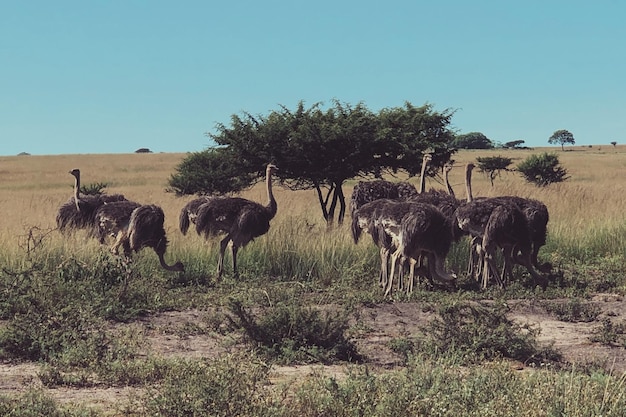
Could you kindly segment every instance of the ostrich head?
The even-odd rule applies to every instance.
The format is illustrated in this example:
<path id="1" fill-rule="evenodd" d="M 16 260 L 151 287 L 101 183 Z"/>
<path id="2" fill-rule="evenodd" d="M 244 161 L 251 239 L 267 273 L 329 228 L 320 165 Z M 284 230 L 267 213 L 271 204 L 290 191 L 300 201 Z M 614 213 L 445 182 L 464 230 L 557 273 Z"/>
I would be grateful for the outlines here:
<path id="1" fill-rule="evenodd" d="M 278 170 L 277 166 L 271 163 L 269 163 L 266 168 L 266 173 L 268 176 L 273 174 L 278 171 Z"/>
<path id="2" fill-rule="evenodd" d="M 167 264 L 164 258 L 164 256 L 167 246 L 168 242 L 164 235 L 158 241 L 153 247 L 153 249 L 157 255 L 159 260 L 160 265 L 166 270 L 176 272 L 184 272 L 184 266 L 182 262 L 178 261 L 172 265 Z"/>
<path id="3" fill-rule="evenodd" d="M 79 178 L 80 176 L 80 170 L 76 168 L 69 171 L 70 174 L 76 178 Z"/>

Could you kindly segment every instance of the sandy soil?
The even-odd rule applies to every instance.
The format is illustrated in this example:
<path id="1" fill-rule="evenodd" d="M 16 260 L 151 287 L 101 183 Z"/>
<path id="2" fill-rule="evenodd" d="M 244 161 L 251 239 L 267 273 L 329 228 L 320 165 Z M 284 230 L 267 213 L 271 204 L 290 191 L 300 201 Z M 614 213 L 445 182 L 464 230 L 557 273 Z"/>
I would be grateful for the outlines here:
<path id="1" fill-rule="evenodd" d="M 599 294 L 591 301 L 600 308 L 601 314 L 595 321 L 575 323 L 560 321 L 540 307 L 529 301 L 510 302 L 510 318 L 519 322 L 538 326 L 540 330 L 539 341 L 554 346 L 563 356 L 564 360 L 570 363 L 605 363 L 607 368 L 621 374 L 626 371 L 626 350 L 622 347 L 611 347 L 591 342 L 590 338 L 602 325 L 602 319 L 608 317 L 617 323 L 626 321 L 626 301 L 623 297 L 607 294 Z M 187 332 L 183 330 L 191 325 L 202 327 L 211 311 L 190 310 L 186 311 L 161 313 L 129 324 L 115 326 L 138 326 L 146 337 L 148 352 L 166 357 L 208 358 L 215 357 L 241 347 L 231 334 L 222 335 L 212 331 Z M 394 338 L 407 337 L 418 332 L 435 314 L 426 310 L 418 303 L 390 303 L 361 307 L 355 316 L 359 323 L 354 339 L 360 353 L 366 357 L 366 361 L 372 368 L 391 369 L 402 365 L 402 359 L 388 348 L 388 342 Z M 62 388 L 47 389 L 48 393 L 62 403 L 84 404 L 106 410 L 138 396 L 138 389 L 130 387 L 103 388 L 82 389 Z M 39 365 L 32 363 L 8 364 L 0 364 L 0 394 L 17 394 L 30 388 L 42 386 L 37 376 Z M 271 380 L 283 380 L 320 370 L 321 365 L 306 366 L 283 366 L 274 368 Z M 344 373 L 344 366 L 337 365 L 330 367 L 323 367 L 323 371 L 336 375 Z M 512 364 L 515 369 L 525 369 L 524 364 Z"/>

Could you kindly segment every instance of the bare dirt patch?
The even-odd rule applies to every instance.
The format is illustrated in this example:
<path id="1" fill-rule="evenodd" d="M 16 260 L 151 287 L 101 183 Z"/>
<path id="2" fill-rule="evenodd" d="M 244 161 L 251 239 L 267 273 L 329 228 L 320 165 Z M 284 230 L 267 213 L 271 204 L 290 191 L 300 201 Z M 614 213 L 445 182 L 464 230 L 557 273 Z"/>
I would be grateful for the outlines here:
<path id="1" fill-rule="evenodd" d="M 527 301 L 510 301 L 510 318 L 521 323 L 527 323 L 540 328 L 539 342 L 550 344 L 563 355 L 564 361 L 574 364 L 604 364 L 607 369 L 619 374 L 626 372 L 626 348 L 618 346 L 614 347 L 592 342 L 591 338 L 602 325 L 602 320 L 607 317 L 618 322 L 624 322 L 626 313 L 626 300 L 621 296 L 602 294 L 590 300 L 599 310 L 599 316 L 593 322 L 567 322 L 558 320 L 555 315 L 547 312 L 539 303 Z M 115 328 L 134 326 L 145 335 L 146 353 L 166 357 L 199 358 L 214 358 L 242 348 L 239 337 L 230 332 L 221 332 L 211 328 L 216 311 L 189 310 L 184 311 L 160 313 L 128 324 L 114 324 Z M 402 366 L 402 358 L 389 348 L 389 342 L 394 339 L 408 337 L 419 332 L 436 314 L 418 302 L 382 304 L 363 306 L 356 311 L 354 317 L 354 340 L 360 353 L 366 358 L 366 363 L 374 369 L 391 369 Z M 62 403 L 82 404 L 107 410 L 136 398 L 142 390 L 130 387 L 92 387 L 83 389 L 63 388 L 45 389 L 48 393 Z M 43 388 L 37 374 L 40 370 L 39 364 L 31 363 L 0 363 L 0 394 L 16 395 L 33 387 Z M 332 375 L 340 375 L 345 372 L 345 366 L 302 365 L 298 366 L 275 366 L 271 377 L 271 381 L 283 381 L 300 377 L 315 372 L 323 372 Z M 523 369 L 525 364 L 515 364 L 515 369 Z"/>

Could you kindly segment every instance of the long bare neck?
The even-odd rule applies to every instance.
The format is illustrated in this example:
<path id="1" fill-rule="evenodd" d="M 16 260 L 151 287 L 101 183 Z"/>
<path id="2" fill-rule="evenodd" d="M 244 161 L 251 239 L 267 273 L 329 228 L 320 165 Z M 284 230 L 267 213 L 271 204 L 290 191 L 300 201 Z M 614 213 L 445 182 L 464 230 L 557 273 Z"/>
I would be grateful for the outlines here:
<path id="1" fill-rule="evenodd" d="M 450 196 L 455 197 L 455 194 L 453 189 L 449 181 L 449 172 L 451 168 L 448 166 L 447 165 L 444 169 L 444 177 L 447 189 Z"/>
<path id="2" fill-rule="evenodd" d="M 472 168 L 469 164 L 466 169 L 466 176 L 465 181 L 467 197 L 467 202 L 472 202 L 473 198 L 471 184 L 471 180 Z"/>
<path id="3" fill-rule="evenodd" d="M 429 158 L 426 156 L 424 156 L 421 169 L 420 180 L 419 193 L 421 194 L 425 192 L 425 176 L 427 165 Z"/>
<path id="4" fill-rule="evenodd" d="M 77 210 L 80 211 L 79 202 L 80 182 L 80 175 L 75 173 L 74 178 L 75 176 L 74 195 L 74 200 Z"/>
<path id="5" fill-rule="evenodd" d="M 161 252 L 157 252 L 157 256 L 158 256 L 161 267 L 169 271 L 182 271 L 182 266 L 180 263 L 176 263 L 172 265 L 168 265 L 165 260 L 164 258 L 164 254 Z"/>
<path id="6" fill-rule="evenodd" d="M 272 189 L 272 173 L 269 168 L 266 173 L 266 186 L 268 198 L 268 205 L 266 206 L 271 217 L 270 218 L 274 217 L 277 211 L 277 204 L 274 197 Z"/>

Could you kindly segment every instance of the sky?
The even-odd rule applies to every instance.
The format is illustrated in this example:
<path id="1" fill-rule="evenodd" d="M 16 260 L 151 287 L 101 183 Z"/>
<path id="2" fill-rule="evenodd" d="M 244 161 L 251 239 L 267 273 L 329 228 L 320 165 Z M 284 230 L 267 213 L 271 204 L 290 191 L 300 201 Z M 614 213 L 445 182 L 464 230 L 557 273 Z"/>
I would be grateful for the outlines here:
<path id="1" fill-rule="evenodd" d="M 207 133 L 216 133 L 216 124 L 230 125 L 231 115 L 267 115 L 283 106 L 294 111 L 301 100 L 307 108 L 319 102 L 328 107 L 335 100 L 352 105 L 361 103 L 375 113 L 384 108 L 430 104 L 435 111 L 454 111 L 450 126 L 456 133 L 480 132 L 496 143 L 523 139 L 526 146 L 548 146 L 548 138 L 558 129 L 571 131 L 578 145 L 626 143 L 626 2 L 619 0 L 527 0 L 523 2 L 442 0 L 314 0 L 227 0 L 105 0 L 4 0 L 0 2 L 0 155 L 16 155 L 24 151 L 33 155 L 127 153 L 146 147 L 155 152 L 198 152 L 213 145 Z"/>

